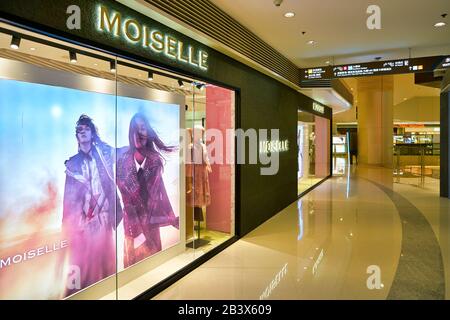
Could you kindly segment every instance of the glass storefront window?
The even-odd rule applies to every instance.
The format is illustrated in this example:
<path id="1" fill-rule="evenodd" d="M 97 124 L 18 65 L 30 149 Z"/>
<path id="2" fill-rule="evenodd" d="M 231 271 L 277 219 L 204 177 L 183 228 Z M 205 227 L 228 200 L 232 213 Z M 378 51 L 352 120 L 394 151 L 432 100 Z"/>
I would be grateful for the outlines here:
<path id="1" fill-rule="evenodd" d="M 330 120 L 304 111 L 298 111 L 298 118 L 297 134 L 298 156 L 298 193 L 299 195 L 325 178 L 330 174 Z"/>
<path id="2" fill-rule="evenodd" d="M 2 152 L 0 167 L 0 299 L 128 299 L 133 298 L 175 273 L 205 253 L 234 236 L 234 204 L 235 194 L 234 139 L 226 139 L 228 133 L 234 134 L 235 91 L 98 52 L 1 24 L 5 32 L 0 34 L 0 145 Z M 22 37 L 19 48 L 13 49 L 10 45 L 13 34 Z M 219 148 L 216 141 L 221 137 L 225 138 Z"/>

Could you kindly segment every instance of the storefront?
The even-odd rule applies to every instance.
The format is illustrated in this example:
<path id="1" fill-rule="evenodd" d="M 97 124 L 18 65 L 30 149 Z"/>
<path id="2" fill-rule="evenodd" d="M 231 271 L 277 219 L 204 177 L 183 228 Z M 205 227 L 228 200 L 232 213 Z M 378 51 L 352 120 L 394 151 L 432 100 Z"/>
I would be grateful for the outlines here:
<path id="1" fill-rule="evenodd" d="M 298 129 L 297 133 L 298 157 L 298 195 L 300 196 L 309 191 L 325 179 L 329 177 L 331 173 L 331 160 L 332 154 L 331 150 L 332 144 L 330 140 L 331 124 L 332 114 L 331 109 L 303 96 L 298 111 Z"/>
<path id="2" fill-rule="evenodd" d="M 275 214 L 297 199 L 297 151 L 295 146 L 298 104 L 305 98 L 294 90 L 115 1 L 59 1 L 49 8 L 47 1 L 24 1 L 0 3 L 0 145 L 2 152 L 0 167 L 0 256 L 0 299 L 115 299 L 148 298 Z M 279 128 L 279 147 L 267 151 L 279 154 L 279 168 L 274 175 L 261 175 L 261 171 L 267 164 L 236 161 L 240 148 L 235 132 Z M 315 122 L 316 144 L 329 146 L 330 122 Z M 329 175 L 320 155 L 320 165 L 315 165 L 315 175 L 322 177 Z M 328 108 L 318 108 L 328 115 Z"/>

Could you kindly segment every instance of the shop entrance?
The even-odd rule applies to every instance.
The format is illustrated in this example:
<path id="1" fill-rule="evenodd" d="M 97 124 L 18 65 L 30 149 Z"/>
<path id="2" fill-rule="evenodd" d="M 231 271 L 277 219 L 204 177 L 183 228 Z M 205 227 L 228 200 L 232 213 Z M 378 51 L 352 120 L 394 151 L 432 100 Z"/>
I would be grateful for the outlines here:
<path id="1" fill-rule="evenodd" d="M 197 79 L 164 70 L 146 62 L 133 60 L 63 41 L 1 23 L 0 28 L 0 147 L 2 151 L 0 170 L 1 199 L 0 212 L 0 299 L 131 299 L 158 285 L 184 268 L 194 265 L 198 259 L 235 236 L 235 163 L 234 159 L 235 91 Z"/>

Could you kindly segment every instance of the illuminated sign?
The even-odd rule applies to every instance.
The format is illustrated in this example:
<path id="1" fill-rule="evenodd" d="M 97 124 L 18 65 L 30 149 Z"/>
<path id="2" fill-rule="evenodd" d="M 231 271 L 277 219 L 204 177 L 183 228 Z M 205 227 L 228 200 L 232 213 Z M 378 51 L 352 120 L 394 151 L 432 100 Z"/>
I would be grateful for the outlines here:
<path id="1" fill-rule="evenodd" d="M 302 76 L 304 80 L 312 80 L 327 79 L 331 78 L 332 74 L 331 69 L 328 67 L 315 67 L 317 68 L 303 69 L 302 72 Z"/>
<path id="2" fill-rule="evenodd" d="M 129 43 L 143 48 L 154 54 L 161 54 L 182 64 L 189 65 L 205 71 L 208 69 L 208 53 L 203 50 L 197 49 L 190 45 L 186 45 L 181 41 L 170 35 L 145 25 L 134 19 L 124 17 L 118 12 L 111 10 L 104 6 L 99 5 L 97 9 L 97 30 L 104 33 L 108 33 L 113 36 L 119 38 L 124 39 Z"/>
<path id="3" fill-rule="evenodd" d="M 287 140 L 282 141 L 278 140 L 274 140 L 272 141 L 261 141 L 260 144 L 260 153 L 274 153 L 285 152 L 289 150 L 289 141 Z"/>
<path id="4" fill-rule="evenodd" d="M 325 111 L 325 107 L 319 104 L 314 102 L 313 105 L 313 110 L 319 113 L 324 114 Z"/>

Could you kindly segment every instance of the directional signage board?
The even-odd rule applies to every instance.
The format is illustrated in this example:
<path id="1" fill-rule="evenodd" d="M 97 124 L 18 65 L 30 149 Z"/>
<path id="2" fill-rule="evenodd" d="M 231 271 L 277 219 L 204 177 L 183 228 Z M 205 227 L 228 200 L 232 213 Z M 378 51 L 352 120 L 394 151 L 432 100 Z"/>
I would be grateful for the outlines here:
<path id="1" fill-rule="evenodd" d="M 305 82 L 313 80 L 324 80 L 338 78 L 370 76 L 396 74 L 412 73 L 427 72 L 431 72 L 437 68 L 440 64 L 445 68 L 450 66 L 450 57 L 438 56 L 431 57 L 416 58 L 385 61 L 378 61 L 365 63 L 342 65 L 319 67 L 301 69 L 301 81 Z"/>
<path id="2" fill-rule="evenodd" d="M 331 67 L 327 66 L 325 67 L 320 67 L 305 69 L 301 69 L 301 74 L 302 80 L 312 80 L 331 79 L 333 75 L 333 73 Z"/>

